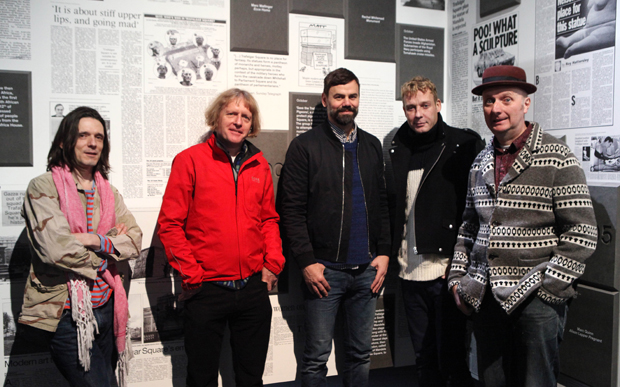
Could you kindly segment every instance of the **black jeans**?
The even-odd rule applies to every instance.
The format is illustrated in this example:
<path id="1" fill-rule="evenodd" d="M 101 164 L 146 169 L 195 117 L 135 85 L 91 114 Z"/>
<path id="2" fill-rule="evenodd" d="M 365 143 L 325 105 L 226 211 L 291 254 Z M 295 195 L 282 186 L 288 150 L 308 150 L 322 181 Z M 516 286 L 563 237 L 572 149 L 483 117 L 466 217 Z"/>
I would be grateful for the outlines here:
<path id="1" fill-rule="evenodd" d="M 446 280 L 441 278 L 429 281 L 417 281 L 401 280 L 401 284 L 405 309 L 407 317 L 409 330 L 416 357 L 416 370 L 420 387 L 467 386 L 473 386 L 473 381 L 467 364 L 466 333 L 466 316 L 458 310 L 450 292 L 448 292 Z"/>
<path id="2" fill-rule="evenodd" d="M 187 377 L 187 387 L 217 386 L 220 354 L 226 324 L 228 323 L 230 331 L 230 341 L 233 357 L 233 368 L 235 373 L 236 387 L 263 386 L 262 378 L 268 349 L 272 311 L 266 284 L 261 281 L 260 273 L 251 277 L 246 286 L 239 290 L 228 289 L 208 282 L 203 282 L 201 291 L 185 302 L 185 350 L 188 358 Z"/>

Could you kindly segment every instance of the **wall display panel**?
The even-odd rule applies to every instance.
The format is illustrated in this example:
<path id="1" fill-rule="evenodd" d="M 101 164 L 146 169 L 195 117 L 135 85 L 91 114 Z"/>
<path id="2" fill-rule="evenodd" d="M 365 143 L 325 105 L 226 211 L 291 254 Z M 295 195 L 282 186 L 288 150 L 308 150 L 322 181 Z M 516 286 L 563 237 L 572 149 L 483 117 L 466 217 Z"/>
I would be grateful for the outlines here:
<path id="1" fill-rule="evenodd" d="M 371 354 L 371 369 L 390 367 L 394 365 L 393 353 L 392 348 L 394 344 L 390 342 L 390 338 L 394 336 L 394 329 L 393 325 L 389 324 L 391 316 L 395 315 L 395 298 L 394 294 L 386 294 L 377 298 L 377 302 L 372 337 L 372 344 L 373 350 Z"/>
<path id="2" fill-rule="evenodd" d="M 396 100 L 401 100 L 400 86 L 414 76 L 420 75 L 431 79 L 436 86 L 439 99 L 444 100 L 444 87 L 443 83 L 444 67 L 444 29 L 428 27 L 397 24 L 396 55 L 397 53 L 396 65 L 396 69 L 397 76 L 395 88 L 395 96 Z"/>
<path id="3" fill-rule="evenodd" d="M 568 1 L 536 0 L 536 6 L 540 11 L 540 21 L 536 26 L 536 79 L 539 90 L 534 108 L 534 119 L 547 128 L 568 129 L 607 126 L 612 126 L 614 121 L 615 60 L 616 14 L 616 0 L 607 0 L 596 6 L 591 2 L 579 0 Z"/>
<path id="4" fill-rule="evenodd" d="M 290 93 L 289 96 L 290 115 L 289 138 L 291 139 L 309 130 L 323 122 L 327 119 L 327 113 L 326 108 L 322 105 L 320 93 Z"/>
<path id="5" fill-rule="evenodd" d="M 395 1 L 383 2 L 368 0 L 345 0 L 345 58 L 371 61 L 394 62 L 394 44 L 396 5 Z"/>
<path id="6" fill-rule="evenodd" d="M 19 71 L 0 71 L 0 166 L 32 166 L 33 160 L 32 137 L 32 96 L 31 73 Z"/>
<path id="7" fill-rule="evenodd" d="M 351 62 L 349 67 L 358 77 L 360 81 L 360 92 L 358 114 L 355 121 L 359 127 L 375 136 L 383 143 L 390 132 L 396 126 L 400 127 L 405 118 L 402 107 L 395 109 L 394 107 L 401 104 L 394 100 L 395 91 L 396 67 L 395 63 L 375 63 L 369 68 L 362 65 L 362 61 Z"/>
<path id="8" fill-rule="evenodd" d="M 571 302 L 564 331 L 564 339 L 560 348 L 560 373 L 588 386 L 597 387 L 616 386 L 617 380 L 618 354 L 618 307 L 619 297 L 618 292 L 610 292 L 583 285 L 577 285 L 577 297 Z"/>
<path id="9" fill-rule="evenodd" d="M 589 188 L 596 217 L 598 228 L 598 239 L 596 251 L 586 262 L 586 268 L 581 280 L 593 286 L 616 290 L 620 289 L 620 244 L 618 244 L 618 218 L 620 215 L 620 187 L 606 187 L 590 186 Z"/>
<path id="10" fill-rule="evenodd" d="M 268 0 L 257 2 L 250 0 L 236 0 L 231 2 L 230 8 L 231 12 L 231 51 L 240 51 L 264 53 L 287 55 L 288 51 L 288 9 L 288 0 Z"/>
<path id="11" fill-rule="evenodd" d="M 344 9 L 343 0 L 290 0 L 290 12 L 310 15 L 331 17 L 338 18 L 344 18 Z"/>
<path id="12" fill-rule="evenodd" d="M 277 130 L 270 130 L 262 129 L 259 136 L 249 139 L 249 141 L 261 150 L 269 165 L 272 175 L 274 190 L 274 194 L 277 195 L 277 191 L 278 183 L 281 171 L 285 158 L 289 142 L 287 131 Z"/>
<path id="13" fill-rule="evenodd" d="M 523 7 L 511 8 L 501 13 L 495 13 L 484 19 L 479 19 L 475 13 L 476 2 L 472 1 L 456 2 L 451 12 L 454 23 L 451 28 L 451 58 L 450 63 L 452 75 L 452 91 L 450 109 L 452 124 L 461 127 L 469 127 L 479 132 L 482 136 L 490 138 L 491 134 L 484 120 L 481 97 L 472 95 L 471 89 L 482 83 L 482 74 L 486 68 L 497 65 L 516 65 L 524 68 L 528 72 L 528 62 L 532 59 L 530 45 L 523 47 L 521 43 L 533 37 L 533 29 L 521 27 L 524 16 L 530 23 L 535 17 L 533 9 Z M 533 76 L 529 73 L 528 80 L 532 81 Z"/>
<path id="14" fill-rule="evenodd" d="M 473 31 L 473 41 L 472 60 L 473 64 L 472 73 L 472 88 L 482 83 L 482 76 L 485 70 L 490 67 L 500 65 L 519 65 L 518 41 L 519 24 L 518 13 L 515 12 L 475 25 Z"/>

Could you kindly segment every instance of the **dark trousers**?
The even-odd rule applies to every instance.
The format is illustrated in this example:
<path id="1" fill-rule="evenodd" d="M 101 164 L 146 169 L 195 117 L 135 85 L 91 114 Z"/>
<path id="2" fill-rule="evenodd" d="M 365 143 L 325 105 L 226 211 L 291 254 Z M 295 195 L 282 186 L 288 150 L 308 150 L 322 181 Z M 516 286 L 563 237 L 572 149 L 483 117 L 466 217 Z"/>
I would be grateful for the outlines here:
<path id="1" fill-rule="evenodd" d="M 93 313 L 98 325 L 99 334 L 95 334 L 95 338 L 91 351 L 90 362 L 90 369 L 87 373 L 79 362 L 78 354 L 77 331 L 76 325 L 71 316 L 71 310 L 63 311 L 59 324 L 50 344 L 50 351 L 54 362 L 62 374 L 69 382 L 72 387 L 109 387 L 115 379 L 114 368 L 118 354 L 116 350 L 113 326 L 114 316 L 114 296 L 106 304 L 98 308 L 93 309 Z"/>
<path id="2" fill-rule="evenodd" d="M 459 311 L 451 295 L 448 291 L 446 280 L 441 278 L 429 281 L 417 281 L 401 280 L 401 286 L 409 330 L 416 357 L 416 371 L 420 387 L 467 386 L 473 386 L 473 382 L 467 363 L 466 336 L 466 316 Z"/>
<path id="3" fill-rule="evenodd" d="M 480 310 L 473 317 L 478 359 L 478 373 L 482 386 L 493 387 L 556 387 L 559 370 L 559 346 L 562 338 L 567 309 L 566 305 L 549 305 L 534 295 L 525 300 L 518 308 L 508 316 L 491 294 L 491 290 L 488 286 Z"/>
<path id="4" fill-rule="evenodd" d="M 230 341 L 233 357 L 233 368 L 235 373 L 236 387 L 263 386 L 262 378 L 268 349 L 272 311 L 266 284 L 262 282 L 260 274 L 252 276 L 246 286 L 239 290 L 228 289 L 205 281 L 200 291 L 185 303 L 185 348 L 188 360 L 187 375 L 187 387 L 217 386 L 220 354 L 225 329 L 227 322 L 230 330 Z"/>

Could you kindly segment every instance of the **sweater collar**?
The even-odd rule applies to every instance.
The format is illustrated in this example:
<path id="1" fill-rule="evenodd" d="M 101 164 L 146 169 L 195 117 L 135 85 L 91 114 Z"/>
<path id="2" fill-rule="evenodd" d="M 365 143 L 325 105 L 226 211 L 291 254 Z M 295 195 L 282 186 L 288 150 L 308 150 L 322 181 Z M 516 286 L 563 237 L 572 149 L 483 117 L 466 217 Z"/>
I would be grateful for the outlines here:
<path id="1" fill-rule="evenodd" d="M 401 128 L 405 128 L 403 141 L 404 139 L 412 148 L 416 149 L 426 147 L 436 142 L 441 141 L 445 137 L 445 133 L 443 129 L 444 123 L 440 113 L 438 113 L 438 118 L 436 124 L 428 131 L 424 133 L 417 133 L 413 131 L 406 121 Z"/>

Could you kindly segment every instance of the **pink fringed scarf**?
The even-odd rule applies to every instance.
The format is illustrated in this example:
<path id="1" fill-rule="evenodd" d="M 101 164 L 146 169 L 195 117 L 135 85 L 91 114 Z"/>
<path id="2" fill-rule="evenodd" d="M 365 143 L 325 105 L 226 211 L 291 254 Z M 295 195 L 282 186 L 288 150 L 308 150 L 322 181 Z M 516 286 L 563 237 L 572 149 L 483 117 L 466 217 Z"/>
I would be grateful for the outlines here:
<path id="1" fill-rule="evenodd" d="M 92 311 L 91 297 L 88 285 L 83 277 L 72 273 L 68 282 L 71 301 L 72 317 L 77 326 L 78 342 L 78 350 L 80 362 L 87 372 L 90 368 L 90 351 L 96 330 L 98 334 L 98 327 Z M 128 373 L 128 362 L 133 356 L 130 346 L 131 341 L 127 338 L 128 306 L 127 297 L 122 281 L 113 262 L 108 260 L 108 269 L 103 272 L 101 278 L 113 289 L 114 301 L 114 327 L 115 343 L 119 354 L 118 367 L 118 381 L 120 386 L 125 386 Z M 80 199 L 70 170 L 66 165 L 64 168 L 56 167 L 52 168 L 52 176 L 59 195 L 60 208 L 68 222 L 72 233 L 87 233 L 86 215 Z M 97 229 L 98 234 L 104 235 L 115 226 L 116 221 L 114 196 L 109 183 L 99 172 L 95 172 L 95 182 L 100 198 L 100 219 Z"/>

